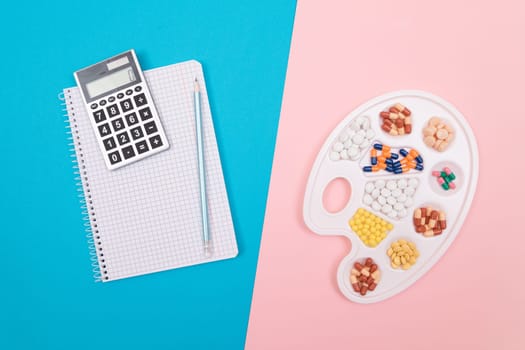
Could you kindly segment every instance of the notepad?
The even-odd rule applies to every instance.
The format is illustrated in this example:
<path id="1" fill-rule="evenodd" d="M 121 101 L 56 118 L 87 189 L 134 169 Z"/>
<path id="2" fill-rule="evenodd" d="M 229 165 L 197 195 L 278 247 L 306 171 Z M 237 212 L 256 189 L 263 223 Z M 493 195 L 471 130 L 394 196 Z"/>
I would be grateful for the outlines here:
<path id="1" fill-rule="evenodd" d="M 105 165 L 79 91 L 76 87 L 64 89 L 63 96 L 67 121 L 69 125 L 76 172 L 81 195 L 96 280 L 105 282 L 155 272 L 235 257 L 238 252 L 235 235 L 202 68 L 198 61 L 189 61 L 146 71 L 145 77 L 170 145 L 169 149 L 114 171 L 109 171 Z M 202 84 L 202 120 L 203 126 L 210 239 L 212 254 L 210 258 L 206 258 L 203 251 L 198 165 L 193 96 L 193 85 L 196 77 Z"/>

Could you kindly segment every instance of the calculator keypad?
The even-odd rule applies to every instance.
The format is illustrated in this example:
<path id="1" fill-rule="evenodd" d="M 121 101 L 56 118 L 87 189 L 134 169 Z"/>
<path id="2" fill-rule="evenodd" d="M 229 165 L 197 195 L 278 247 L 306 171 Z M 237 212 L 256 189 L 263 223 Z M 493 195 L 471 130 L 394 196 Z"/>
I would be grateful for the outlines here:
<path id="1" fill-rule="evenodd" d="M 95 123 L 99 138 L 101 139 L 104 150 L 111 169 L 130 163 L 137 159 L 142 158 L 148 153 L 156 153 L 164 148 L 168 148 L 162 128 L 156 115 L 152 111 L 152 106 L 143 88 L 139 85 L 116 94 L 91 105 L 91 117 Z M 107 101 L 111 102 L 106 105 Z"/>

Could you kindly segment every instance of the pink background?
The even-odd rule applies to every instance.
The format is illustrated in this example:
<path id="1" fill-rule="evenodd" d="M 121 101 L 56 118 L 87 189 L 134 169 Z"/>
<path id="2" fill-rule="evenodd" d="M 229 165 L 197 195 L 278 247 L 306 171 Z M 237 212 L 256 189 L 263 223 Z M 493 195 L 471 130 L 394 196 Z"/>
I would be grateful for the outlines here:
<path id="1" fill-rule="evenodd" d="M 400 1 L 299 1 L 287 77 L 247 341 L 247 349 L 493 349 L 525 349 L 525 290 L 523 281 L 525 248 L 524 212 L 523 153 L 521 142 L 525 134 L 524 112 L 525 70 L 525 2 L 515 1 Z M 480 175 L 477 192 L 469 215 L 455 242 L 433 269 L 410 288 L 388 300 L 373 305 L 359 305 L 346 300 L 337 288 L 335 274 L 339 263 L 351 247 L 345 238 L 318 236 L 308 230 L 302 221 L 302 203 L 307 178 L 312 164 L 326 137 L 345 115 L 360 104 L 377 95 L 397 89 L 423 89 L 447 99 L 465 115 L 477 137 L 480 154 Z"/>

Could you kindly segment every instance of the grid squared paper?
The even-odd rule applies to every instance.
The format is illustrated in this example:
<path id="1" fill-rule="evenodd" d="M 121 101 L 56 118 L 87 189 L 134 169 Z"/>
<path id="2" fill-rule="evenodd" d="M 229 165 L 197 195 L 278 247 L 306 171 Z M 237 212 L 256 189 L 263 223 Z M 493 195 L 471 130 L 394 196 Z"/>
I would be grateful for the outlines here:
<path id="1" fill-rule="evenodd" d="M 235 257 L 238 251 L 206 89 L 201 65 L 195 60 L 143 72 L 149 87 L 170 145 L 169 149 L 113 171 L 107 169 L 79 91 L 77 87 L 64 90 L 75 143 L 76 155 L 80 165 L 85 165 L 85 173 L 81 173 L 84 193 L 91 196 L 93 210 L 89 210 L 90 220 L 95 239 L 102 281 L 108 281 L 196 264 Z M 203 248 L 199 179 L 193 94 L 195 76 L 199 82 L 201 90 L 201 102 L 205 157 L 209 224 L 212 255 L 209 259 L 205 258 Z"/>

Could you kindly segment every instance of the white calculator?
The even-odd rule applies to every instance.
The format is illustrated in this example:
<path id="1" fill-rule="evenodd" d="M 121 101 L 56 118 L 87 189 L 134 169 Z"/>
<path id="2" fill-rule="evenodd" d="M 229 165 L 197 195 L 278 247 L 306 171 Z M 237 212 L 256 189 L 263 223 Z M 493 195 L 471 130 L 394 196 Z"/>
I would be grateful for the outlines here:
<path id="1" fill-rule="evenodd" d="M 74 75 L 82 94 L 87 111 L 106 164 L 109 170 L 113 170 L 170 148 L 155 107 L 134 50 L 130 50 L 78 71 Z"/>

